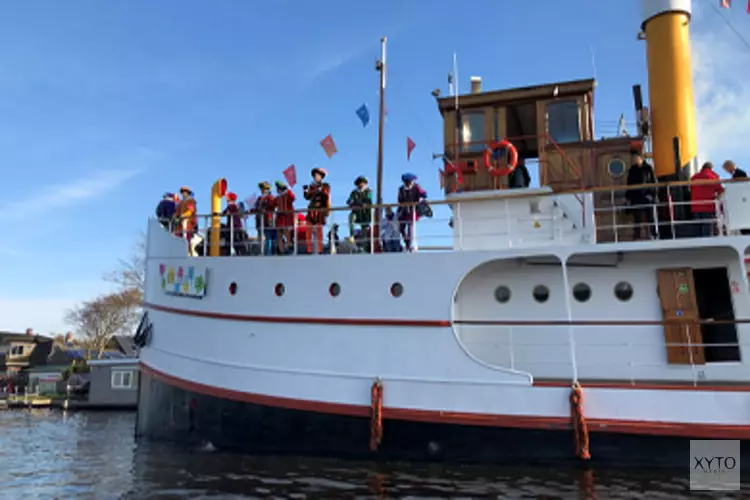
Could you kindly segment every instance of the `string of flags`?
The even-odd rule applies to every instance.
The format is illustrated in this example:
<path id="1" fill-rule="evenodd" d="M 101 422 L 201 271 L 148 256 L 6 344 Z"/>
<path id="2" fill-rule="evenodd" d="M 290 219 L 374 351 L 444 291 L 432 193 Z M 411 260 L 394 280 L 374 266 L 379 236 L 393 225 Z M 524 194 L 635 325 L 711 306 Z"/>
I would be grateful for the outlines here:
<path id="1" fill-rule="evenodd" d="M 719 4 L 720 8 L 727 9 L 731 8 L 732 4 L 732 0 L 720 0 Z M 750 15 L 750 0 L 748 0 L 747 9 L 747 11 Z"/>
<path id="2" fill-rule="evenodd" d="M 319 142 L 328 158 L 331 159 L 338 151 L 333 135 L 330 133 Z M 288 186 L 292 189 L 297 183 L 296 165 L 291 164 L 281 172 L 284 177 Z M 357 108 L 355 112 L 363 127 L 368 127 L 371 117 L 367 104 L 365 102 Z M 416 147 L 416 143 L 411 137 L 407 137 L 406 145 L 407 161 L 410 161 L 412 153 Z M 244 200 L 247 206 L 253 206 L 257 199 L 257 195 L 253 195 Z M 387 115 L 387 109 L 384 105 L 383 114 Z M 443 180 L 443 174 L 441 169 L 441 188 Z"/>

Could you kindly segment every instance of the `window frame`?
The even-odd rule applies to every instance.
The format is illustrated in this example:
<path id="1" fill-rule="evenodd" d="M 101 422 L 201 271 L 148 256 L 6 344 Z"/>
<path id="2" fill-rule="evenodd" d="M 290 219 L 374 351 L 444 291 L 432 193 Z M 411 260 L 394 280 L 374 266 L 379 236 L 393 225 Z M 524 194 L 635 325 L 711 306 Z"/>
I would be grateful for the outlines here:
<path id="1" fill-rule="evenodd" d="M 550 101 L 545 103 L 545 128 L 547 136 L 546 143 L 569 144 L 583 141 L 583 120 L 581 107 L 578 99 L 559 99 L 561 100 Z M 550 109 L 562 105 L 570 106 L 571 105 L 575 106 L 576 113 L 577 137 L 575 140 L 570 140 L 566 139 L 560 140 L 550 131 Z"/>
<path id="2" fill-rule="evenodd" d="M 487 117 L 486 110 L 473 110 L 462 111 L 459 115 L 458 132 L 459 145 L 461 153 L 481 153 L 485 148 L 485 143 L 487 140 L 487 125 L 486 121 Z M 477 117 L 478 121 L 481 125 L 481 137 L 474 137 L 471 117 Z M 469 139 L 470 140 L 466 141 L 464 135 L 464 124 L 468 125 Z M 466 142 L 470 142 L 467 146 Z"/>
<path id="3" fill-rule="evenodd" d="M 121 390 L 129 390 L 135 388 L 134 377 L 135 379 L 135 370 L 131 369 L 114 369 L 111 371 L 110 386 L 112 389 Z M 128 384 L 124 383 L 126 375 L 129 375 Z"/>

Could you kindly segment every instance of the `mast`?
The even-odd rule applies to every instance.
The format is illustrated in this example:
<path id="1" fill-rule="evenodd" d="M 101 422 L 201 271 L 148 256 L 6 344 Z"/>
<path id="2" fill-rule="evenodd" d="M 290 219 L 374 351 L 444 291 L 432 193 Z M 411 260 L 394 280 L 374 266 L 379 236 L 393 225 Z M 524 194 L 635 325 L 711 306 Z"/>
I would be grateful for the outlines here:
<path id="1" fill-rule="evenodd" d="M 376 191 L 376 203 L 378 206 L 383 203 L 382 193 L 383 175 L 383 147 L 385 104 L 384 100 L 386 83 L 386 47 L 387 37 L 381 37 L 381 57 L 376 65 L 376 69 L 380 74 L 379 111 L 378 136 L 377 176 Z M 381 209 L 378 207 L 375 212 L 375 226 L 378 228 L 381 217 Z"/>

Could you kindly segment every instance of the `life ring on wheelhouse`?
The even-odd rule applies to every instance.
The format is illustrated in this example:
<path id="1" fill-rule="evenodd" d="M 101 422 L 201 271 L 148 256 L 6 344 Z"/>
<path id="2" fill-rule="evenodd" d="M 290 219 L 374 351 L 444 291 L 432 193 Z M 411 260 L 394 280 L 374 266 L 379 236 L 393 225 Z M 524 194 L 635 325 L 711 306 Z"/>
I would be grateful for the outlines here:
<path id="1" fill-rule="evenodd" d="M 484 152 L 484 166 L 491 175 L 498 177 L 502 177 L 507 176 L 515 170 L 518 160 L 518 152 L 515 146 L 509 141 L 503 138 L 503 140 L 492 142 Z M 504 167 L 496 167 L 492 161 L 492 155 L 499 150 L 507 150 L 508 164 Z"/>

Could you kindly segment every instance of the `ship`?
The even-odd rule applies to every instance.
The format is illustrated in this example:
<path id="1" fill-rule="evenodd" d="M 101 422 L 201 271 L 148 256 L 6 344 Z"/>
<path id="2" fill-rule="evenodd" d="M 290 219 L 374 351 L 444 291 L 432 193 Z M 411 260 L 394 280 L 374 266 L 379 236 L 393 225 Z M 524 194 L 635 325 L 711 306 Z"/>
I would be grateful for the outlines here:
<path id="1" fill-rule="evenodd" d="M 140 382 L 136 433 L 141 439 L 167 440 L 256 453 L 328 456 L 348 458 L 501 462 L 591 461 L 616 464 L 685 465 L 692 439 L 750 440 L 750 365 L 744 355 L 750 330 L 747 268 L 750 183 L 725 181 L 708 234 L 697 234 L 690 213 L 690 177 L 699 169 L 689 42 L 690 0 L 643 0 L 640 39 L 647 51 L 649 106 L 643 104 L 639 85 L 634 86 L 637 133 L 595 139 L 593 79 L 483 92 L 480 78 L 473 78 L 470 93 L 434 97 L 444 124 L 444 199 L 429 202 L 450 207 L 449 244 L 429 246 L 415 224 L 416 252 L 383 252 L 376 236 L 358 252 L 284 255 L 232 255 L 234 235 L 221 233 L 221 212 L 228 181 L 220 178 L 211 188 L 212 209 L 202 226 L 211 230 L 197 245 L 149 221 L 144 315 L 137 336 L 140 352 Z M 654 164 L 656 196 L 645 236 L 639 238 L 627 205 L 627 173 L 634 150 Z M 520 158 L 538 163 L 540 187 L 509 188 L 508 177 Z M 381 139 L 377 205 L 371 208 L 381 224 L 382 146 Z M 381 134 L 386 63 L 384 39 L 381 61 Z M 349 209 L 333 207 L 329 222 L 345 220 Z"/>

